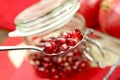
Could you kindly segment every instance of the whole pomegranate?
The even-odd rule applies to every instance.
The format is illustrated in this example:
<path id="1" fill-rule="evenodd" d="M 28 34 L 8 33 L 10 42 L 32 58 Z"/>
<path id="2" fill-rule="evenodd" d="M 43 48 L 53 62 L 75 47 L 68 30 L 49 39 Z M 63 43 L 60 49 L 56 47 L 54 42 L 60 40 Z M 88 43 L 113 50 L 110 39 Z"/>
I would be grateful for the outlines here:
<path id="1" fill-rule="evenodd" d="M 115 37 L 120 38 L 120 0 L 103 0 L 103 3 L 102 1 L 101 6 L 99 14 L 99 22 L 101 27 L 103 31 Z"/>
<path id="2" fill-rule="evenodd" d="M 80 0 L 80 4 L 81 6 L 79 10 L 78 9 L 78 13 L 82 14 L 85 18 L 86 22 L 86 26 L 88 27 L 92 27 L 90 28 L 97 26 L 98 26 L 98 16 L 99 12 L 100 4 L 102 1 L 103 0 Z"/>

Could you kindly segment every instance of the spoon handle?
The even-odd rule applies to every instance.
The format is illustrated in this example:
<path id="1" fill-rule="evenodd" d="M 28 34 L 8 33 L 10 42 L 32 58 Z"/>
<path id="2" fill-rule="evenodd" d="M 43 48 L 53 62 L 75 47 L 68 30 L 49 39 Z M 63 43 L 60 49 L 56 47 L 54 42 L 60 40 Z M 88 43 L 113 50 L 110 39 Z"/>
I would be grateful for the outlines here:
<path id="1" fill-rule="evenodd" d="M 30 49 L 34 50 L 41 51 L 41 49 L 37 47 L 33 46 L 0 46 L 0 51 L 13 50 L 29 50 L 27 49 L 31 50 Z"/>

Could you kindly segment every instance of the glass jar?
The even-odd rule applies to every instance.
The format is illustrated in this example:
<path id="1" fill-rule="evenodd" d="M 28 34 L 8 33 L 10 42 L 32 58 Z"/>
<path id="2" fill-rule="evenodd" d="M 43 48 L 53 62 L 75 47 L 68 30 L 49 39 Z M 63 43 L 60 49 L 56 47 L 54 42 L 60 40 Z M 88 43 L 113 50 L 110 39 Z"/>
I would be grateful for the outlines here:
<path id="1" fill-rule="evenodd" d="M 17 28 L 16 26 L 16 31 L 10 33 L 10 36 L 23 36 L 26 44 L 36 46 L 42 49 L 42 51 L 41 52 L 33 50 L 29 50 L 29 54 L 28 58 L 30 63 L 35 69 L 38 76 L 45 78 L 49 78 L 53 80 L 56 79 L 67 79 L 70 77 L 74 76 L 79 73 L 81 73 L 87 70 L 89 66 L 89 61 L 87 57 L 83 54 L 83 49 L 85 49 L 86 45 L 82 31 L 84 31 L 85 27 L 85 22 L 83 17 L 82 16 L 82 15 L 76 13 L 80 6 L 79 0 L 59 0 L 62 2 L 58 4 L 49 10 L 42 12 L 39 13 L 39 16 L 34 14 L 35 13 L 34 11 L 32 16 L 26 13 L 30 12 L 34 5 L 21 13 L 16 17 L 15 21 Z"/>

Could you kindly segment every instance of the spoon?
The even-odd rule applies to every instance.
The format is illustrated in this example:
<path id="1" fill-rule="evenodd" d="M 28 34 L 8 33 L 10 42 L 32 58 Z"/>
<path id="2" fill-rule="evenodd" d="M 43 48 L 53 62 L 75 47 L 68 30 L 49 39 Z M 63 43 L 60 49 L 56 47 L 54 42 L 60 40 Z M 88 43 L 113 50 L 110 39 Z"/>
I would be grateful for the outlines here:
<path id="1" fill-rule="evenodd" d="M 0 46 L 0 51 L 15 50 L 35 50 L 40 52 L 40 54 L 43 54 L 51 56 L 54 55 L 62 54 L 63 52 L 63 51 L 59 53 L 55 53 L 49 54 L 44 52 L 43 50 L 44 49 L 39 47 L 33 46 Z"/>
<path id="2" fill-rule="evenodd" d="M 55 53 L 49 54 L 45 52 L 44 53 L 44 48 L 33 46 L 0 46 L 0 51 L 13 50 L 35 50 L 41 52 L 42 54 L 49 55 L 49 56 L 62 54 L 69 51 L 70 50 L 74 48 L 80 44 L 81 42 L 82 41 L 78 42 L 79 43 L 74 46 L 71 46 L 68 50 L 59 52 L 60 53 Z"/>
<path id="3" fill-rule="evenodd" d="M 36 50 L 42 52 L 43 49 L 35 46 L 0 46 L 0 51 L 13 50 Z"/>

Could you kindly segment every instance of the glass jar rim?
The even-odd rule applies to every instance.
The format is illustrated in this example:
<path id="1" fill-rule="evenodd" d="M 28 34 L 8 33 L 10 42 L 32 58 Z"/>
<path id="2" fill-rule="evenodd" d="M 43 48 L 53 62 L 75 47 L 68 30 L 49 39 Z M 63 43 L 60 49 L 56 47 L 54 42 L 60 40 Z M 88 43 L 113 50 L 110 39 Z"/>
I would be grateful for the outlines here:
<path id="1" fill-rule="evenodd" d="M 19 36 L 27 36 L 35 34 L 39 32 L 44 32 L 42 31 L 48 30 L 52 28 L 56 28 L 56 27 L 54 26 L 59 25 L 57 28 L 59 28 L 61 26 L 65 24 L 71 20 L 71 19 L 79 8 L 80 6 L 81 5 L 77 2 L 80 0 L 66 0 L 66 2 L 57 8 L 55 9 L 50 13 L 46 16 L 41 17 L 31 21 L 24 21 L 26 22 L 17 21 L 16 25 L 16 29 L 15 32 L 17 32 L 16 35 L 19 34 Z M 38 24 L 40 25 L 36 27 L 30 27 L 35 25 Z"/>
<path id="2" fill-rule="evenodd" d="M 18 17 L 22 14 L 20 13 L 24 13 L 24 11 L 31 7 L 31 6 L 27 8 L 21 12 L 17 15 L 14 21 L 16 25 L 25 24 L 35 21 L 40 19 L 41 20 L 43 21 L 44 19 L 54 17 L 67 10 L 69 10 L 69 8 L 71 8 L 73 4 L 74 4 L 80 0 L 64 0 L 66 1 L 62 3 L 56 7 L 55 7 L 49 12 L 45 12 L 47 13 L 41 16 L 40 14 L 38 17 L 34 17 L 28 20 L 29 19 L 25 20 L 21 19 Z M 27 15 L 28 15 L 28 14 L 27 13 Z"/>

